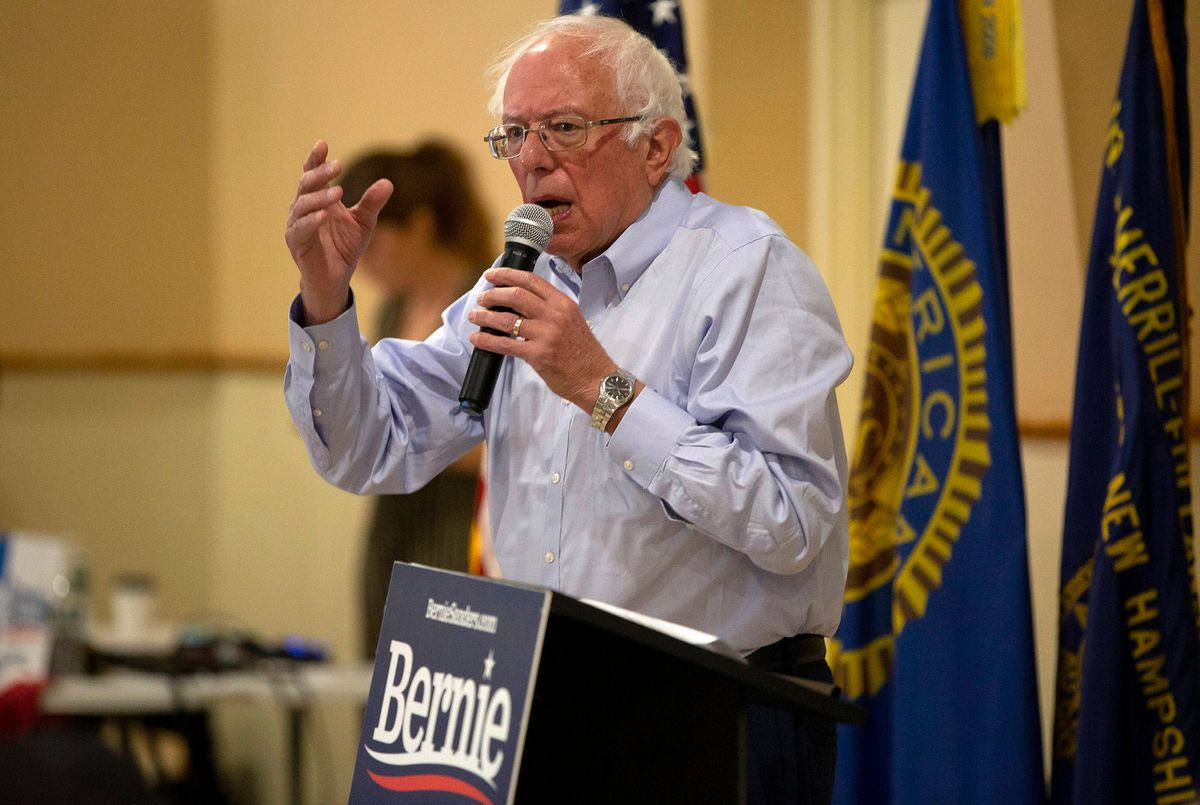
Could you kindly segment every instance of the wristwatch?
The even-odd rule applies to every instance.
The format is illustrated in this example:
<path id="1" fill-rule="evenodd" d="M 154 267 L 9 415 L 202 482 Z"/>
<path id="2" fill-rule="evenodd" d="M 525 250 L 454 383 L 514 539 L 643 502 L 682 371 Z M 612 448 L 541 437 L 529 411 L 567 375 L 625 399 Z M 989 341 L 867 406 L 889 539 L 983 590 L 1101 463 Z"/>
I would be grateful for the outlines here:
<path id="1" fill-rule="evenodd" d="M 636 379 L 631 373 L 624 369 L 619 368 L 613 373 L 605 377 L 599 385 L 599 397 L 592 412 L 591 425 L 601 431 L 605 430 L 611 418 L 618 409 L 629 402 L 633 396 Z"/>

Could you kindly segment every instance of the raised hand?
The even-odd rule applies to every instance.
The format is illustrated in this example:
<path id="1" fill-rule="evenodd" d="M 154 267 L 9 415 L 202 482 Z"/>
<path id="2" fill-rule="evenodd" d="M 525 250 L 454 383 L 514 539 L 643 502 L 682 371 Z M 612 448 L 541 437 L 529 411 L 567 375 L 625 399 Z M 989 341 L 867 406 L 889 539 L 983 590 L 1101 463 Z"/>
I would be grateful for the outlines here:
<path id="1" fill-rule="evenodd" d="M 342 187 L 329 185 L 341 173 L 341 164 L 337 160 L 327 161 L 328 147 L 324 141 L 317 141 L 304 164 L 296 195 L 291 205 L 285 231 L 285 239 L 292 257 L 300 272 L 300 287 L 306 325 L 320 324 L 331 320 L 344 312 L 348 304 L 350 280 L 359 259 L 365 250 L 382 208 L 393 191 L 391 183 L 383 178 L 371 185 L 356 205 L 348 209 L 342 202 Z"/>

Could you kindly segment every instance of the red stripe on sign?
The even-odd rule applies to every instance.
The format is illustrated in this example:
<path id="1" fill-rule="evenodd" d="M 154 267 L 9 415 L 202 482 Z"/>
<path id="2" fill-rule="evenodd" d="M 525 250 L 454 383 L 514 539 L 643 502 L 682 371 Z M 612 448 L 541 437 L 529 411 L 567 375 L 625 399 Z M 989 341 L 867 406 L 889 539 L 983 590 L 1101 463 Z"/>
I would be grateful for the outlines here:
<path id="1" fill-rule="evenodd" d="M 387 776 L 377 774 L 368 770 L 368 775 L 377 785 L 390 791 L 405 792 L 432 791 L 458 794 L 474 800 L 482 805 L 493 805 L 492 801 L 479 789 L 461 780 L 443 775 L 431 775 Z"/>

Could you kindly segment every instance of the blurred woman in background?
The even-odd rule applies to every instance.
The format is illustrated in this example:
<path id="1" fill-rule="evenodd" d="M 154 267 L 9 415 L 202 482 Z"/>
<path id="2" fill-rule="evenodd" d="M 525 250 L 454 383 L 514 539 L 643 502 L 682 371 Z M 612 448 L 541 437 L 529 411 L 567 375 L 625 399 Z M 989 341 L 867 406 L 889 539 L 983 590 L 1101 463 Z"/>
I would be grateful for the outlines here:
<path id="1" fill-rule="evenodd" d="M 495 257 L 489 237 L 492 229 L 464 160 L 449 144 L 428 140 L 408 150 L 377 150 L 362 155 L 348 165 L 341 180 L 346 205 L 353 205 L 374 182 L 385 177 L 395 188 L 382 213 L 358 269 L 381 289 L 385 298 L 375 333 L 376 339 L 387 337 L 423 340 L 441 325 L 441 314 L 450 303 L 469 290 Z M 369 658 L 374 655 L 393 561 L 405 561 L 460 571 L 479 571 L 478 545 L 472 557 L 471 533 L 481 452 L 476 448 L 415 493 L 375 497 L 362 564 L 364 651 Z"/>

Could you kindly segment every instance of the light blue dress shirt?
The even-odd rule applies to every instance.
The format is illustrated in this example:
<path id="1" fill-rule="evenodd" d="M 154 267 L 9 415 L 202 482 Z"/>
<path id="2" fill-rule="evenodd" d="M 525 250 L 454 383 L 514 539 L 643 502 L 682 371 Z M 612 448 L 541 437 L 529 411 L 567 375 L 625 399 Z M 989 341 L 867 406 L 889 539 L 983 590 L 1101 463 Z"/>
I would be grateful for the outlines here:
<path id="1" fill-rule="evenodd" d="M 744 653 L 798 633 L 834 634 L 840 618 L 848 558 L 846 458 L 835 393 L 853 363 L 827 290 L 813 263 L 763 213 L 692 194 L 676 179 L 663 184 L 648 210 L 605 251 L 576 273 L 560 259 L 543 253 L 534 270 L 577 303 L 611 358 L 646 384 L 611 437 L 590 426 L 590 414 L 556 396 L 525 362 L 506 359 L 490 407 L 481 419 L 457 412 L 458 394 L 471 351 L 467 315 L 485 281 L 445 310 L 443 326 L 424 342 L 384 339 L 372 350 L 359 331 L 354 305 L 332 323 L 299 327 L 299 302 L 293 304 L 285 398 L 318 472 L 337 487 L 363 494 L 404 492 L 418 488 L 481 440 L 487 438 L 489 510 L 497 559 L 505 577 L 599 600 L 715 634 Z"/>

